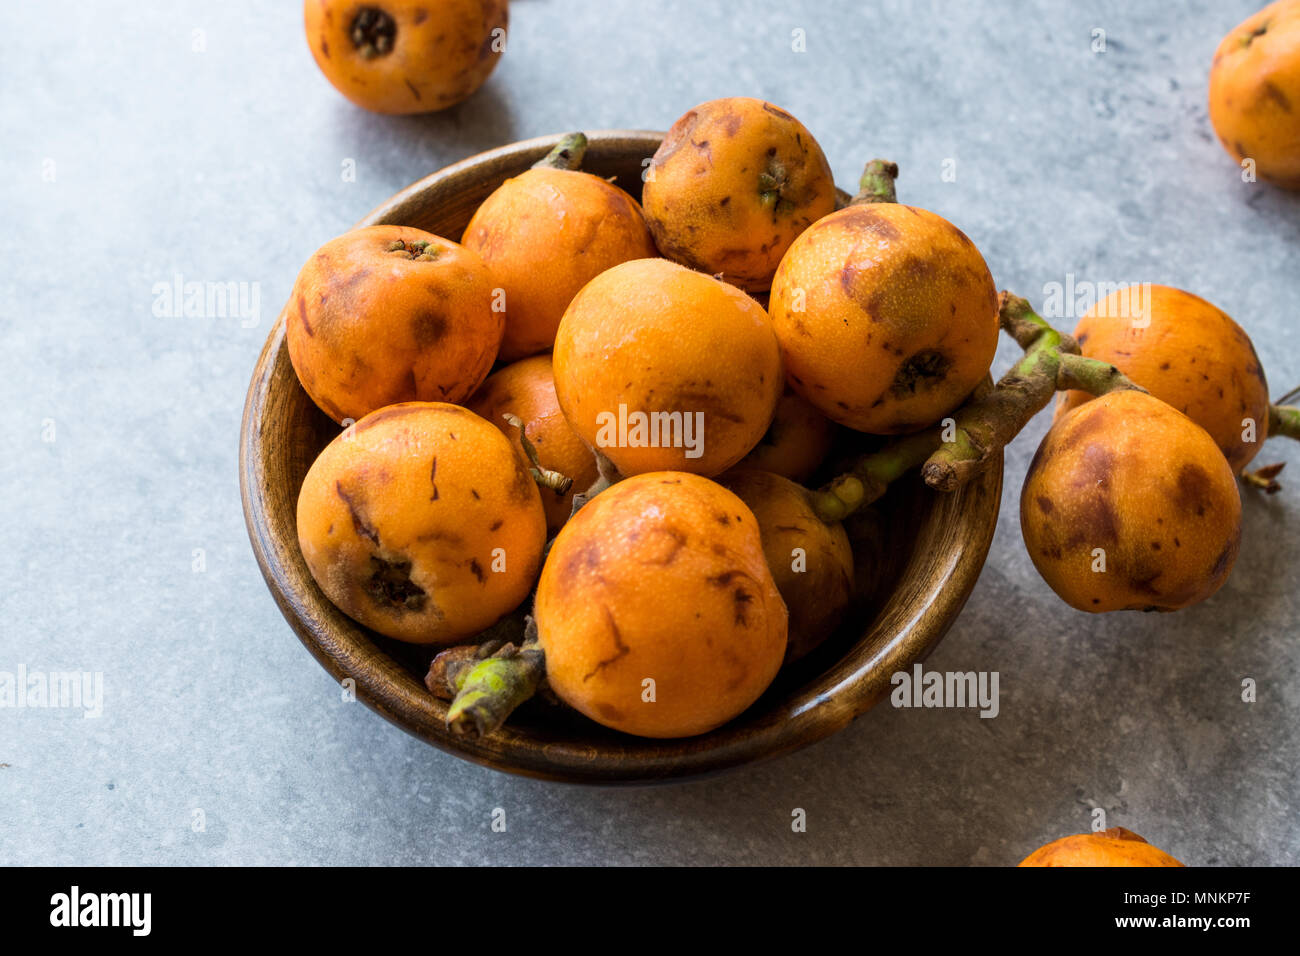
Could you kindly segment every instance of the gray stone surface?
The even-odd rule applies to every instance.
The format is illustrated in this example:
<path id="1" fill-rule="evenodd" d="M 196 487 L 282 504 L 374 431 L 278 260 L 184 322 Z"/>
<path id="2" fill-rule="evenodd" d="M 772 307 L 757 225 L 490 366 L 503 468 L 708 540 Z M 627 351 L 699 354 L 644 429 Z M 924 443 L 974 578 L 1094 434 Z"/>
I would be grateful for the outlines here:
<path id="1" fill-rule="evenodd" d="M 1164 281 L 1206 295 L 1248 327 L 1278 394 L 1300 379 L 1294 332 L 1300 288 L 1300 198 L 1244 182 L 1213 139 L 1205 109 L 1206 70 L 1219 37 L 1254 8 L 1254 2 L 1131 3 L 682 3 L 517 1 L 507 56 L 480 95 L 441 116 L 397 119 L 363 114 L 329 88 L 305 50 L 298 3 L 64 3 L 37 17 L 11 4 L 0 13 L 0 208 L 3 452 L 0 456 L 0 669 L 102 671 L 103 716 L 91 720 L 66 710 L 0 710 L 0 860 L 11 863 L 748 863 L 1008 864 L 1055 836 L 1089 828 L 1093 806 L 1190 863 L 1298 864 L 1300 465 L 1295 448 L 1271 446 L 1262 458 L 1289 461 L 1294 482 L 1275 498 L 1245 494 L 1245 547 L 1229 584 L 1205 605 L 1174 615 L 1088 616 L 1070 611 L 1042 585 L 1020 545 L 1016 496 L 1045 415 L 1010 450 L 1002 522 L 981 582 L 930 666 L 1001 672 L 1001 716 L 878 708 L 834 738 L 790 757 L 699 784 L 607 792 L 512 779 L 432 750 L 341 695 L 284 624 L 261 580 L 244 534 L 236 480 L 236 440 L 247 378 L 279 305 L 308 253 L 399 188 L 441 166 L 502 142 L 577 128 L 664 128 L 694 103 L 721 95 L 756 94 L 789 108 L 819 136 L 841 184 L 852 184 L 864 159 L 881 154 L 901 162 L 903 198 L 945 214 L 976 239 L 1001 285 L 1039 299 L 1044 282 L 1078 279 Z M 157 316 L 154 285 L 184 279 L 258 283 L 260 320 Z M 1244 677 L 1258 681 L 1258 703 L 1240 702 Z M 794 807 L 808 811 L 807 833 L 790 832 Z M 507 833 L 490 830 L 495 807 L 507 810 Z M 1091 51 L 1093 28 L 1106 30 L 1107 52 Z M 791 51 L 794 29 L 806 30 L 807 53 Z M 956 182 L 941 179 L 944 160 L 956 159 Z"/>

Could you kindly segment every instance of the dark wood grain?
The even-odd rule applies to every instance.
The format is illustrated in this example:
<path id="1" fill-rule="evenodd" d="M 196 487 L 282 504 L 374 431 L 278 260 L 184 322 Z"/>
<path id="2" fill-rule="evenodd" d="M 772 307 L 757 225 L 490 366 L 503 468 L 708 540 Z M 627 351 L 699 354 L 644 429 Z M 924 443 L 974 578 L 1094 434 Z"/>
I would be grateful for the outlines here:
<path id="1" fill-rule="evenodd" d="M 891 674 L 923 658 L 949 628 L 974 586 L 995 531 L 1002 480 L 1002 457 L 981 478 L 952 496 L 930 492 L 913 477 L 902 482 L 879 504 L 885 519 L 885 572 L 893 584 L 868 613 L 793 672 L 783 674 L 753 707 L 723 728 L 703 736 L 677 741 L 645 740 L 617 734 L 569 713 L 539 705 L 525 707 L 501 732 L 480 741 L 453 736 L 444 728 L 445 704 L 429 695 L 421 682 L 430 652 L 375 635 L 337 610 L 317 588 L 298 549 L 295 523 L 296 497 L 309 465 L 339 429 L 315 407 L 298 384 L 287 354 L 282 314 L 271 332 L 254 371 L 245 406 L 240 439 L 240 483 L 246 522 L 256 559 L 282 613 L 311 653 L 337 680 L 353 679 L 358 698 L 401 728 L 446 751 L 499 770 L 543 778 L 586 783 L 642 783 L 702 775 L 785 753 L 828 736 L 867 710 L 889 691 Z M 552 148 L 558 136 L 517 143 L 470 158 L 419 181 L 371 212 L 359 225 L 391 223 L 415 226 L 458 241 L 476 206 L 505 179 L 521 172 Z M 584 169 L 602 176 L 614 176 L 619 185 L 639 197 L 643 164 L 657 148 L 661 132 L 614 131 L 592 133 Z"/>

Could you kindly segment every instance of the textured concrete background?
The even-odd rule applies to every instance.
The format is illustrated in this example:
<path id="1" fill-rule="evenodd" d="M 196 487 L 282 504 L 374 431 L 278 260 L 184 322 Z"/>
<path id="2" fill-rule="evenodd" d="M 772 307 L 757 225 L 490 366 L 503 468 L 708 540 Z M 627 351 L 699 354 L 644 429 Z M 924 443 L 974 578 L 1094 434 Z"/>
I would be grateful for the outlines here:
<path id="1" fill-rule="evenodd" d="M 394 191 L 443 165 L 504 142 L 577 128 L 664 128 L 697 101 L 735 93 L 765 97 L 794 112 L 819 138 L 844 186 L 871 155 L 899 161 L 902 198 L 950 217 L 980 245 L 999 284 L 1040 300 L 1047 281 L 1152 281 L 1189 288 L 1228 310 L 1252 333 L 1276 395 L 1300 380 L 1300 354 L 1292 337 L 1300 291 L 1300 198 L 1244 182 L 1212 137 L 1205 109 L 1206 70 L 1218 39 L 1257 5 L 1247 2 L 1139 3 L 679 3 L 516 0 L 508 51 L 487 86 L 468 103 L 436 117 L 386 118 L 354 109 L 319 76 L 304 44 L 299 3 L 47 3 L 38 17 L 11 3 L 0 14 L 0 210 L 3 448 L 0 458 L 0 669 L 102 671 L 103 717 L 58 710 L 0 710 L 0 860 L 10 863 L 738 863 L 1010 864 L 1047 839 L 1089 828 L 1093 807 L 1192 864 L 1299 864 L 1300 454 L 1271 445 L 1260 460 L 1288 460 L 1293 483 L 1270 499 L 1246 493 L 1244 550 L 1228 585 L 1208 603 L 1175 615 L 1086 616 L 1067 609 L 1039 580 L 1020 544 L 1016 500 L 1028 459 L 1047 423 L 1042 415 L 1010 450 L 1002 521 L 979 587 L 929 666 L 1001 672 L 1001 715 L 879 708 L 834 738 L 790 757 L 710 781 L 649 790 L 599 791 L 514 779 L 433 751 L 341 695 L 284 624 L 261 580 L 244 533 L 236 479 L 237 432 L 247 381 L 266 334 L 305 257 Z M 156 316 L 153 286 L 180 274 L 187 280 L 257 283 L 260 320 Z M 1240 702 L 1244 677 L 1258 681 L 1258 702 Z M 807 810 L 807 833 L 790 832 L 794 807 Z M 507 810 L 507 833 L 490 830 L 495 807 Z M 792 30 L 806 30 L 807 53 L 792 52 Z M 1106 52 L 1092 52 L 1093 29 L 1106 30 Z M 946 159 L 956 160 L 956 182 L 940 177 Z"/>

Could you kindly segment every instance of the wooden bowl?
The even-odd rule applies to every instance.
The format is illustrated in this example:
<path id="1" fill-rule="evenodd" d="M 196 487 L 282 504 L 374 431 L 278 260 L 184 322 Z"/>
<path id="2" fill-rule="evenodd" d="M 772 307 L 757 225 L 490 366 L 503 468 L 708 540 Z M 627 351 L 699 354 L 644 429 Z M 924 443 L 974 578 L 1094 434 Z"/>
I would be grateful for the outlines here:
<path id="1" fill-rule="evenodd" d="M 427 692 L 422 680 L 434 649 L 403 644 L 373 633 L 338 611 L 316 586 L 298 549 L 295 524 L 296 498 L 309 465 L 340 429 L 315 407 L 298 383 L 288 355 L 283 313 L 273 327 L 252 376 L 241 428 L 240 473 L 243 506 L 254 553 L 277 604 L 306 647 L 337 680 L 353 679 L 357 696 L 386 719 L 439 748 L 495 769 L 554 780 L 606 784 L 660 781 L 710 773 L 786 753 L 823 738 L 848 724 L 890 690 L 890 676 L 922 659 L 948 629 L 975 585 L 994 533 L 1000 501 L 1002 459 L 969 486 L 952 495 L 929 491 L 916 476 L 900 481 L 878 505 L 879 598 L 812 655 L 782 673 L 763 697 L 742 715 L 711 734 L 680 740 L 648 740 L 617 734 L 564 709 L 531 702 L 519 710 L 501 731 L 482 741 L 452 735 L 443 724 L 447 705 Z M 545 137 L 508 145 L 449 166 L 396 194 L 358 224 L 408 224 L 458 241 L 475 208 L 505 179 L 522 172 L 549 150 L 559 137 Z M 639 196 L 642 170 L 664 134 L 641 131 L 592 132 L 584 168 Z"/>

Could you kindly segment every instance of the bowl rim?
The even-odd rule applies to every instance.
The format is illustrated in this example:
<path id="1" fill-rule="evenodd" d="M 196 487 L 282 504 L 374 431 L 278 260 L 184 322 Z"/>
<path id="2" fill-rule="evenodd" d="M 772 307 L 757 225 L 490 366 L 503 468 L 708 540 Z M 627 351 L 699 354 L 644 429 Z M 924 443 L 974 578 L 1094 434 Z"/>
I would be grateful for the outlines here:
<path id="1" fill-rule="evenodd" d="M 484 740 L 456 736 L 444 727 L 445 702 L 435 700 L 418 679 L 369 639 L 369 632 L 331 605 L 322 593 L 302 596 L 289 587 L 289 572 L 278 556 L 265 498 L 260 492 L 265 480 L 259 453 L 262 417 L 270 382 L 280 362 L 288 362 L 284 316 L 281 310 L 259 354 L 248 389 L 240 427 L 239 482 L 246 527 L 259 569 L 284 618 L 317 661 L 339 682 L 352 678 L 356 697 L 393 724 L 441 750 L 492 769 L 535 778 L 586 784 L 642 784 L 698 777 L 786 754 L 831 735 L 871 708 L 886 692 L 889 682 L 880 678 L 923 660 L 948 630 L 972 591 L 982 569 L 996 529 L 1001 500 L 1003 457 L 998 453 L 986 471 L 960 490 L 945 496 L 958 521 L 966 522 L 967 537 L 955 553 L 931 556 L 947 564 L 928 573 L 924 589 L 909 597 L 908 606 L 919 606 L 873 654 L 863 654 L 899 593 L 898 585 L 841 659 L 758 714 L 749 711 L 710 733 L 690 738 L 650 741 L 631 737 L 627 746 L 603 748 L 561 739 L 545 741 L 507 726 Z M 425 176 L 378 205 L 352 228 L 399 219 L 433 185 L 486 163 L 516 167 L 529 165 L 557 143 L 559 134 L 519 141 L 479 153 Z M 644 130 L 599 130 L 587 132 L 590 153 L 641 145 L 652 155 L 664 133 Z M 898 575 L 900 584 L 918 559 L 915 550 Z M 357 632 L 362 640 L 338 638 L 338 630 Z M 989 503 L 972 508 L 978 496 Z"/>

